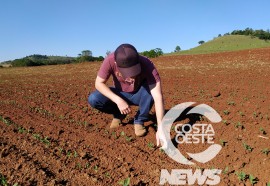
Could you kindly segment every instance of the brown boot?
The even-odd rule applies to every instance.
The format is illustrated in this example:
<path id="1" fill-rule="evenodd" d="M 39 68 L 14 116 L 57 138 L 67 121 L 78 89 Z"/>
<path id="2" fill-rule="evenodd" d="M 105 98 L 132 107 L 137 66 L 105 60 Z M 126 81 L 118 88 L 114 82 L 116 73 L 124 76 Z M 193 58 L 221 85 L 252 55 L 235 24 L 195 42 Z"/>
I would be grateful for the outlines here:
<path id="1" fill-rule="evenodd" d="M 118 128 L 121 124 L 121 120 L 117 118 L 113 118 L 113 119 L 110 125 L 110 129 Z"/>
<path id="2" fill-rule="evenodd" d="M 144 124 L 134 124 L 135 134 L 135 135 L 140 137 L 145 135 L 146 134 L 146 130 L 144 126 L 142 125 Z"/>

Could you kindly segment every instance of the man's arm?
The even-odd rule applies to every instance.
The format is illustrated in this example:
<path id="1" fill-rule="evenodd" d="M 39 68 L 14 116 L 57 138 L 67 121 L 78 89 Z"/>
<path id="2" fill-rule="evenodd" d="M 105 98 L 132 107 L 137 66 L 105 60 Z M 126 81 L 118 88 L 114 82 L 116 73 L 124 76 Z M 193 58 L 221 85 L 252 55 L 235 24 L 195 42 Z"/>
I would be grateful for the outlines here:
<path id="1" fill-rule="evenodd" d="M 164 107 L 163 96 L 161 87 L 161 83 L 159 82 L 155 83 L 157 84 L 149 85 L 149 86 L 151 94 L 154 100 L 155 106 L 155 108 L 157 120 L 158 129 L 161 128 L 162 120 L 162 119 L 164 115 Z M 157 146 L 159 145 L 159 141 L 160 135 L 159 137 L 157 133 Z"/>
<path id="2" fill-rule="evenodd" d="M 113 92 L 111 90 L 106 84 L 107 80 L 104 79 L 98 76 L 97 77 L 95 83 L 95 88 L 102 94 L 108 98 L 115 103 L 116 103 L 122 115 L 123 114 L 127 114 L 131 112 L 131 110 L 129 106 L 125 100 L 124 100 Z"/>

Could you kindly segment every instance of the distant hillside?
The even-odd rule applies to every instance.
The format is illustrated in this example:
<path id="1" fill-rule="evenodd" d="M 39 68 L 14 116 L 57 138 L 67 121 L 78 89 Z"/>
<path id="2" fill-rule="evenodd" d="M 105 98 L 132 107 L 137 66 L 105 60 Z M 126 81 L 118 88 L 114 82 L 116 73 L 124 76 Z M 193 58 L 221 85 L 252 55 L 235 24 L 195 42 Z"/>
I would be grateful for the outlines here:
<path id="1" fill-rule="evenodd" d="M 89 61 L 102 61 L 104 58 L 102 56 L 98 57 L 88 56 L 70 57 L 64 56 L 51 56 L 35 54 L 33 55 L 27 56 L 23 58 L 12 60 L 14 61 L 7 61 L 0 64 L 0 67 L 11 66 L 15 67 L 22 66 L 35 66 L 50 65 L 65 64 L 82 62 Z"/>
<path id="2" fill-rule="evenodd" d="M 270 47 L 270 41 L 268 40 L 262 40 L 256 37 L 240 35 L 228 35 L 224 36 L 215 38 L 214 39 L 204 43 L 197 47 L 193 48 L 189 50 L 184 50 L 179 52 L 167 54 L 169 55 L 190 54 L 199 54 L 210 53 L 227 51 L 231 51 L 248 49 L 257 48 Z"/>

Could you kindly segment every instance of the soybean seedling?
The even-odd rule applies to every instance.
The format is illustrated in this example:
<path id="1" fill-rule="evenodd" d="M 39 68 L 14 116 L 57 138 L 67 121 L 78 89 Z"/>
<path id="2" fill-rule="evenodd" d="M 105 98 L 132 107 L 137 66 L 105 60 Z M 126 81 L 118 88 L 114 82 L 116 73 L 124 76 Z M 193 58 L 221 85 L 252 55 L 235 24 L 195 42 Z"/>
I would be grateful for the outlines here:
<path id="1" fill-rule="evenodd" d="M 123 186 L 129 186 L 130 184 L 130 178 L 129 177 L 123 180 L 119 181 L 119 184 Z"/>
<path id="2" fill-rule="evenodd" d="M 247 178 L 247 174 L 242 171 L 240 173 L 236 172 L 236 174 L 239 180 L 241 181 L 245 181 Z"/>
<path id="3" fill-rule="evenodd" d="M 154 147 L 154 144 L 150 142 L 148 142 L 147 146 L 151 149 L 155 148 Z"/>
<path id="4" fill-rule="evenodd" d="M 265 135 L 266 135 L 266 132 L 261 126 L 260 129 L 259 129 L 262 134 Z"/>
<path id="5" fill-rule="evenodd" d="M 227 102 L 229 106 L 230 105 L 234 106 L 235 104 L 235 102 L 233 101 L 229 101 Z"/>
<path id="6" fill-rule="evenodd" d="M 250 174 L 249 176 L 249 180 L 252 185 L 256 184 L 258 182 L 258 178 L 253 176 L 253 175 Z"/>
<path id="7" fill-rule="evenodd" d="M 240 123 L 242 122 L 238 122 L 235 124 L 235 128 L 245 129 L 244 128 L 244 126 Z"/>
<path id="8" fill-rule="evenodd" d="M 48 146 L 50 145 L 50 141 L 49 141 L 47 136 L 44 138 L 39 140 L 41 141 L 41 142 Z"/>
<path id="9" fill-rule="evenodd" d="M 121 131 L 120 135 L 123 136 L 125 136 L 125 132 L 123 131 Z"/>
<path id="10" fill-rule="evenodd" d="M 241 111 L 239 111 L 239 114 L 242 118 L 244 115 L 245 114 Z"/>
<path id="11" fill-rule="evenodd" d="M 253 149 L 250 145 L 247 145 L 247 144 L 243 142 L 243 145 L 245 149 L 251 152 Z"/>
<path id="12" fill-rule="evenodd" d="M 108 178 L 110 177 L 110 173 L 108 172 L 107 171 L 104 175 Z"/>
<path id="13" fill-rule="evenodd" d="M 261 152 L 267 155 L 269 154 L 270 150 L 268 148 L 264 148 Z"/>
<path id="14" fill-rule="evenodd" d="M 89 165 L 91 164 L 87 163 L 86 162 L 85 169 L 87 169 L 91 166 Z"/>
<path id="15" fill-rule="evenodd" d="M 224 110 L 223 112 L 225 115 L 229 115 L 230 112 L 228 110 Z"/>
<path id="16" fill-rule="evenodd" d="M 94 167 L 95 172 L 99 171 L 98 170 L 98 166 L 96 164 Z"/>
<path id="17" fill-rule="evenodd" d="M 118 138 L 116 134 L 116 132 L 112 132 L 112 136 L 116 139 Z"/>
<path id="18" fill-rule="evenodd" d="M 80 163 L 77 163 L 75 167 L 76 169 L 77 167 L 80 171 L 82 168 L 82 167 Z"/>
<path id="19" fill-rule="evenodd" d="M 226 120 L 222 120 L 222 121 L 226 126 L 229 125 L 228 121 Z"/>
<path id="20" fill-rule="evenodd" d="M 71 155 L 71 151 L 68 150 L 67 153 L 67 157 L 70 158 L 72 154 Z"/>
<path id="21" fill-rule="evenodd" d="M 22 127 L 18 127 L 19 134 L 20 132 L 21 134 L 26 132 L 26 129 Z"/>
<path id="22" fill-rule="evenodd" d="M 75 158 L 79 155 L 78 154 L 74 149 L 74 156 Z"/>
<path id="23" fill-rule="evenodd" d="M 226 167 L 223 171 L 222 170 L 223 174 L 228 174 L 229 170 L 229 167 L 227 165 Z"/>
<path id="24" fill-rule="evenodd" d="M 0 185 L 7 186 L 8 184 L 6 179 L 0 172 Z"/>
<path id="25" fill-rule="evenodd" d="M 226 144 L 228 142 L 221 139 L 220 142 L 220 144 L 224 147 Z"/>
<path id="26" fill-rule="evenodd" d="M 130 142 L 130 140 L 131 142 L 133 138 L 126 135 L 124 131 L 123 131 L 119 134 L 124 137 L 125 137 L 126 141 Z"/>

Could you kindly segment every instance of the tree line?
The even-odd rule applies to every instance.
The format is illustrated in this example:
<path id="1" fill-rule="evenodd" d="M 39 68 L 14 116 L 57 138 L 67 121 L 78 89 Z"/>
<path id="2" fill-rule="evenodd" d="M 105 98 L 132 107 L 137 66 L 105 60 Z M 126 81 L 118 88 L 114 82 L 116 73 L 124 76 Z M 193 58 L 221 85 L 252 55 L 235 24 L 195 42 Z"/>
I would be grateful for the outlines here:
<path id="1" fill-rule="evenodd" d="M 20 59 L 16 59 L 12 61 L 11 60 L 11 65 L 15 67 L 22 66 L 34 66 L 51 65 L 66 64 L 75 63 L 86 62 L 99 61 L 103 61 L 104 59 L 102 56 L 96 57 L 88 55 L 80 55 L 77 57 L 69 57 L 55 56 L 51 56 L 36 54 L 28 56 Z"/>
<path id="2" fill-rule="evenodd" d="M 245 35 L 247 36 L 258 37 L 259 39 L 266 40 L 270 40 L 270 33 L 269 29 L 265 31 L 261 29 L 259 30 L 254 30 L 251 28 L 247 28 L 243 30 L 235 30 L 233 31 L 229 34 L 228 33 L 224 35 Z"/>

